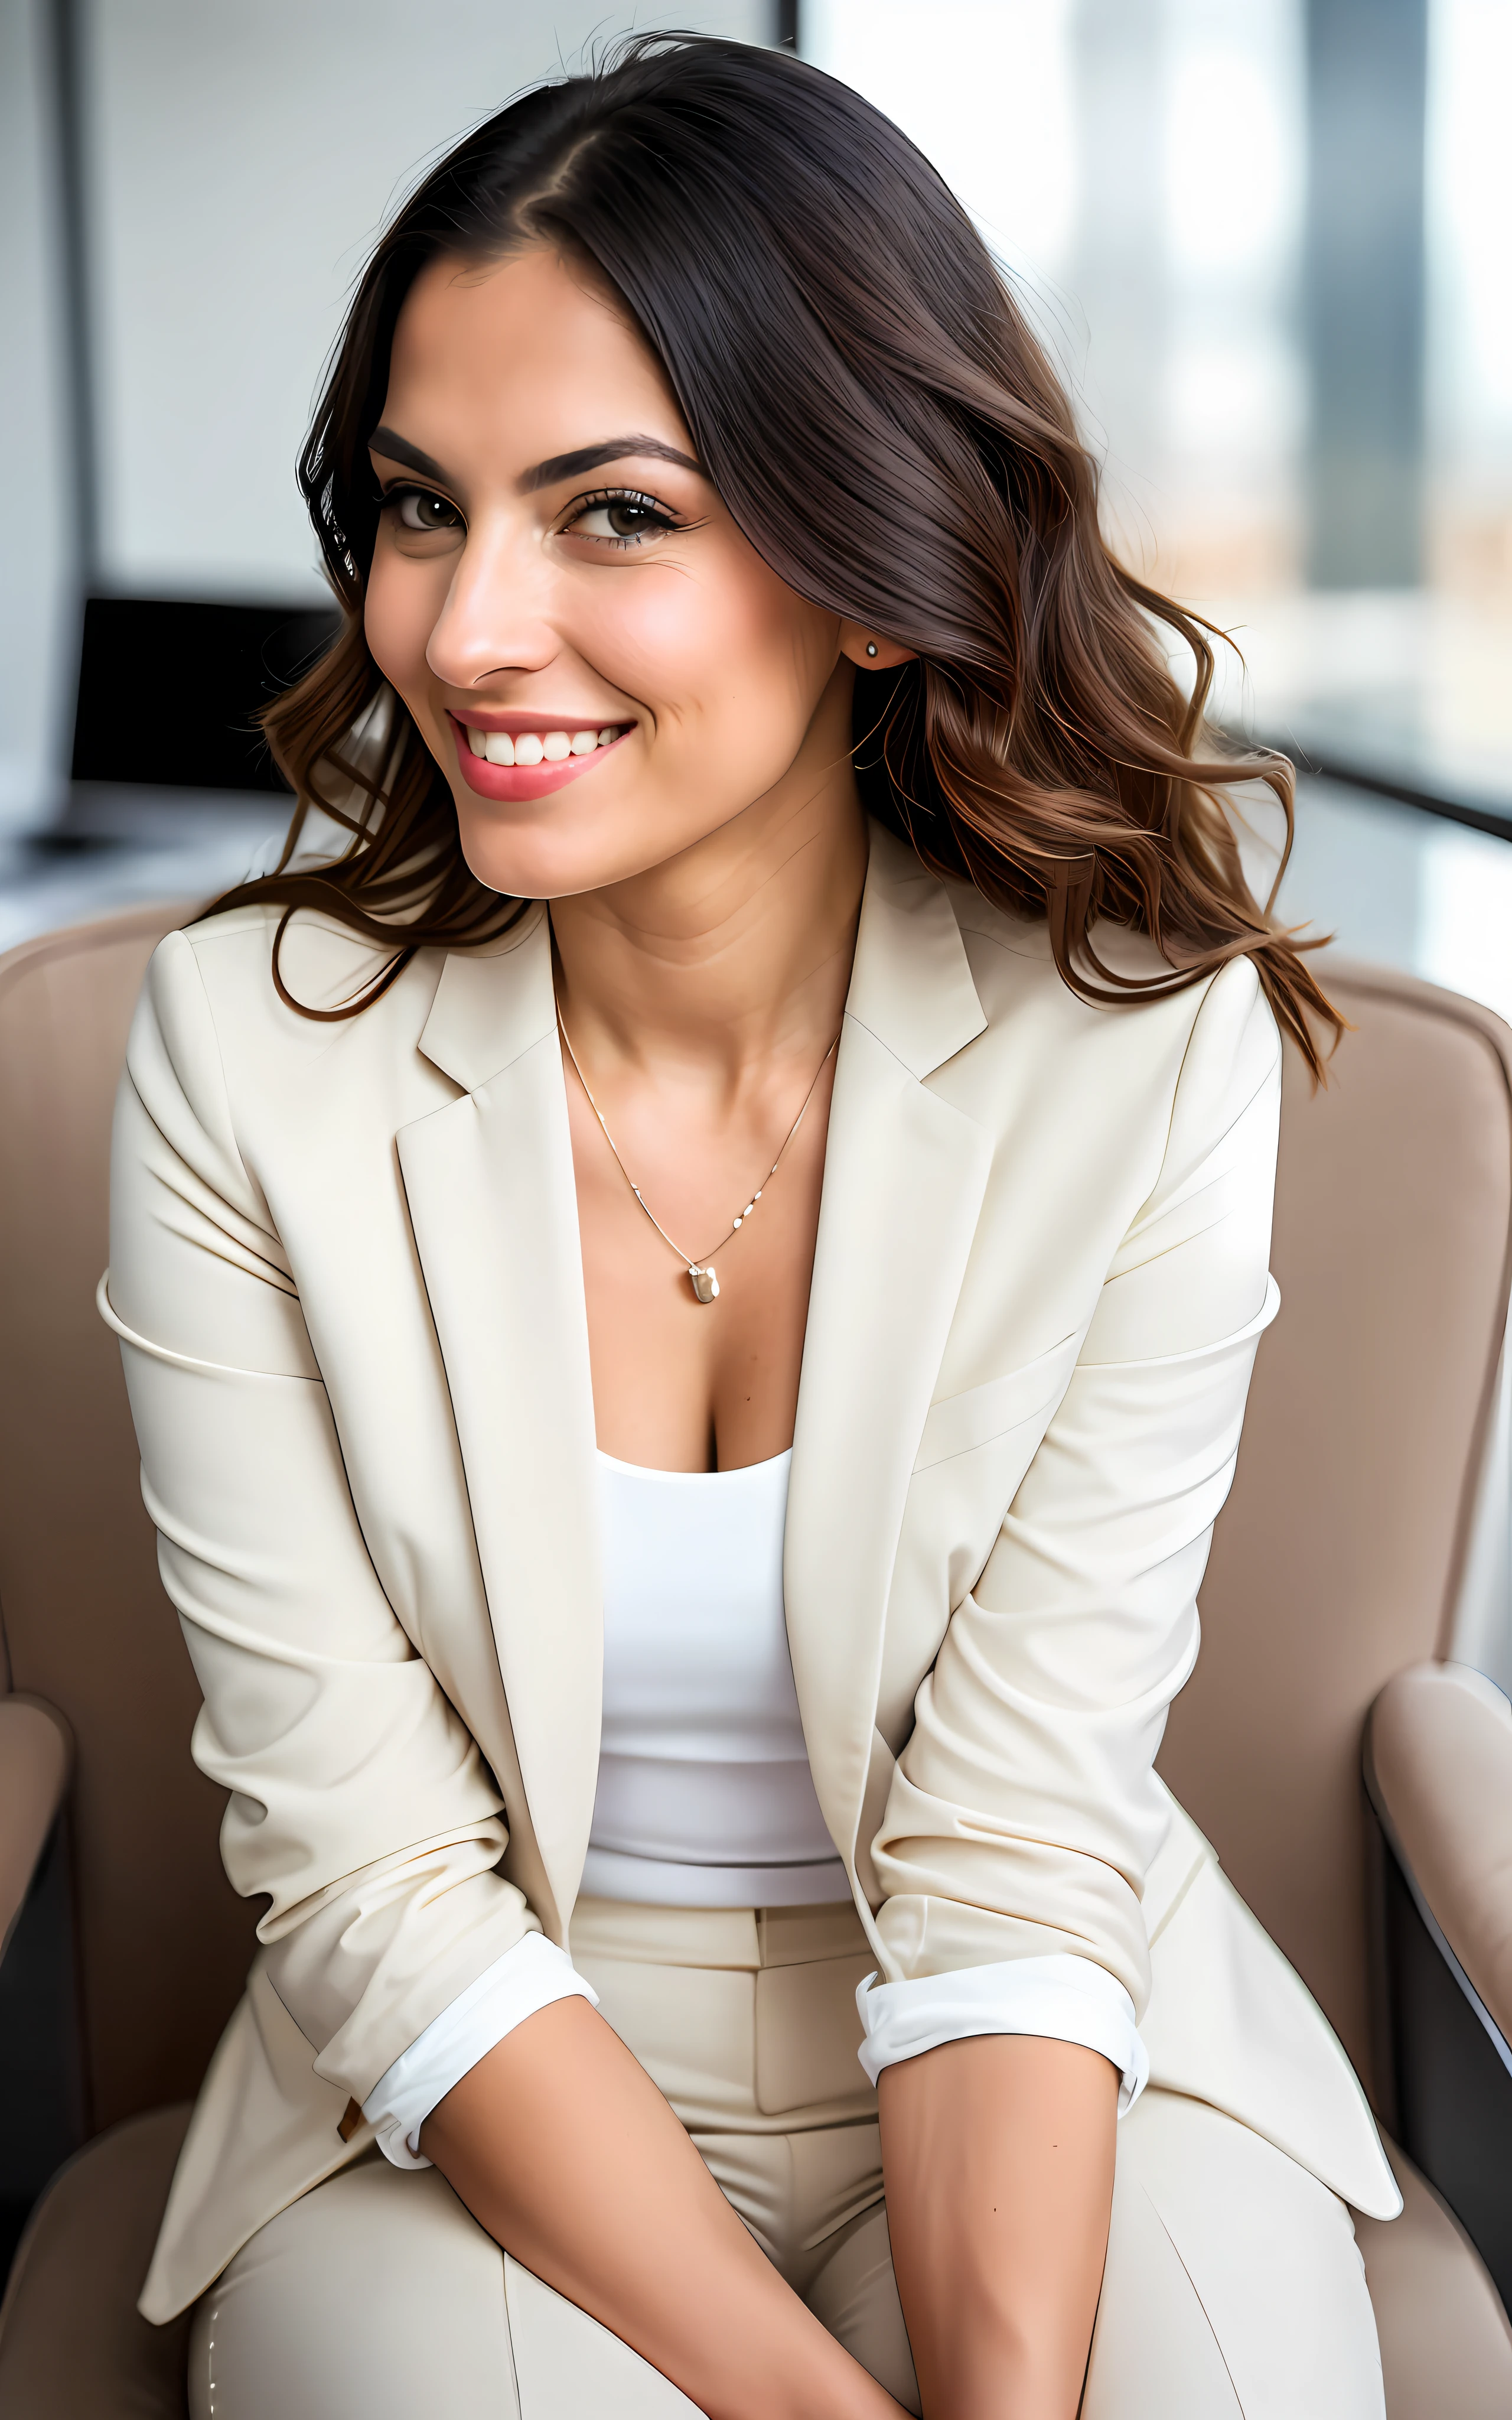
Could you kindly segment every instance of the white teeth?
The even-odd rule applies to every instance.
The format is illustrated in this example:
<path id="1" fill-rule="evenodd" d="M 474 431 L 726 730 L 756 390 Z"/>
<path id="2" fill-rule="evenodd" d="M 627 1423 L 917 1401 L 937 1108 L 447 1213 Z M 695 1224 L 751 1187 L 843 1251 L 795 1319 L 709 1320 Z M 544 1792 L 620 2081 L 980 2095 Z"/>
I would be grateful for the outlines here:
<path id="1" fill-rule="evenodd" d="M 486 731 L 465 725 L 469 749 L 473 755 L 499 766 L 535 766 L 543 762 L 559 763 L 570 757 L 582 757 L 609 745 L 622 736 L 624 726 L 606 725 L 595 731 L 579 728 L 569 734 L 560 729 L 542 734 L 522 733 L 515 737 L 504 731 Z"/>

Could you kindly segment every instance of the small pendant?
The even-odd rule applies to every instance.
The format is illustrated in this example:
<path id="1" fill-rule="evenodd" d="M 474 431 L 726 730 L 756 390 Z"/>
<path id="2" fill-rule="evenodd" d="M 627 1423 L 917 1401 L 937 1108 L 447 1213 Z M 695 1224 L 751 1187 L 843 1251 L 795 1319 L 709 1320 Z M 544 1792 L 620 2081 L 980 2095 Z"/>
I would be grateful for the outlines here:
<path id="1" fill-rule="evenodd" d="M 687 1271 L 695 1298 L 701 1305 L 708 1305 L 717 1297 L 720 1290 L 717 1276 L 712 1267 L 704 1267 L 689 1264 Z"/>

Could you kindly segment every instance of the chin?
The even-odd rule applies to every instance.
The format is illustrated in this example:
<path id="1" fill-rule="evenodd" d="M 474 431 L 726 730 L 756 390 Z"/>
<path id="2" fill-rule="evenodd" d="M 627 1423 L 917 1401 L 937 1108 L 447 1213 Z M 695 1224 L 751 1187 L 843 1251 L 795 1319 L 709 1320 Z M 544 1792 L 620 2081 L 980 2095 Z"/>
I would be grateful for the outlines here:
<path id="1" fill-rule="evenodd" d="M 560 813 L 548 823 L 537 809 L 526 823 L 524 811 L 517 809 L 505 816 L 459 813 L 461 849 L 471 871 L 484 887 L 507 896 L 534 899 L 562 898 L 593 892 L 644 872 L 676 849 L 628 852 L 622 842 L 616 846 L 588 832 L 573 831 Z"/>

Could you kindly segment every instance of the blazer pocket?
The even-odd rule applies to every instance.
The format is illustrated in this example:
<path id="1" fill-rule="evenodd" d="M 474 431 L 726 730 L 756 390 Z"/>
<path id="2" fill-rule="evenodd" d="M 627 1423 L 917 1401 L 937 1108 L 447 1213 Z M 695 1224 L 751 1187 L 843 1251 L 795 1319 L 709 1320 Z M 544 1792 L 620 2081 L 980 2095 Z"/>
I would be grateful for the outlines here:
<path id="1" fill-rule="evenodd" d="M 913 1469 L 916 1474 L 977 1448 L 1026 1422 L 1058 1402 L 1074 1364 L 1081 1335 L 1072 1333 L 1018 1370 L 933 1404 L 927 1415 Z"/>

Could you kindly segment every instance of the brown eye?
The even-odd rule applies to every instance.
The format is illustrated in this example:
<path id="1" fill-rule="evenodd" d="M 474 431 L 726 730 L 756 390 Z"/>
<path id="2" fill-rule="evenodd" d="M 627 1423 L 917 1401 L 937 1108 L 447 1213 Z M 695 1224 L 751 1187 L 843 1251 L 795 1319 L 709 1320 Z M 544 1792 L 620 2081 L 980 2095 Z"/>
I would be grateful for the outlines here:
<path id="1" fill-rule="evenodd" d="M 417 532 L 447 532 L 462 527 L 461 517 L 454 506 L 435 492 L 415 489 L 390 491 L 385 500 L 386 506 L 394 510 L 399 524 L 406 529 Z"/>
<path id="2" fill-rule="evenodd" d="M 655 527 L 662 525 L 659 517 L 641 504 L 630 503 L 609 504 L 602 509 L 609 530 L 614 535 L 622 537 L 640 535 Z"/>
<path id="3" fill-rule="evenodd" d="M 670 515 L 650 497 L 628 493 L 595 498 L 579 510 L 567 526 L 573 535 L 621 548 L 631 547 L 662 535 L 676 526 Z"/>

